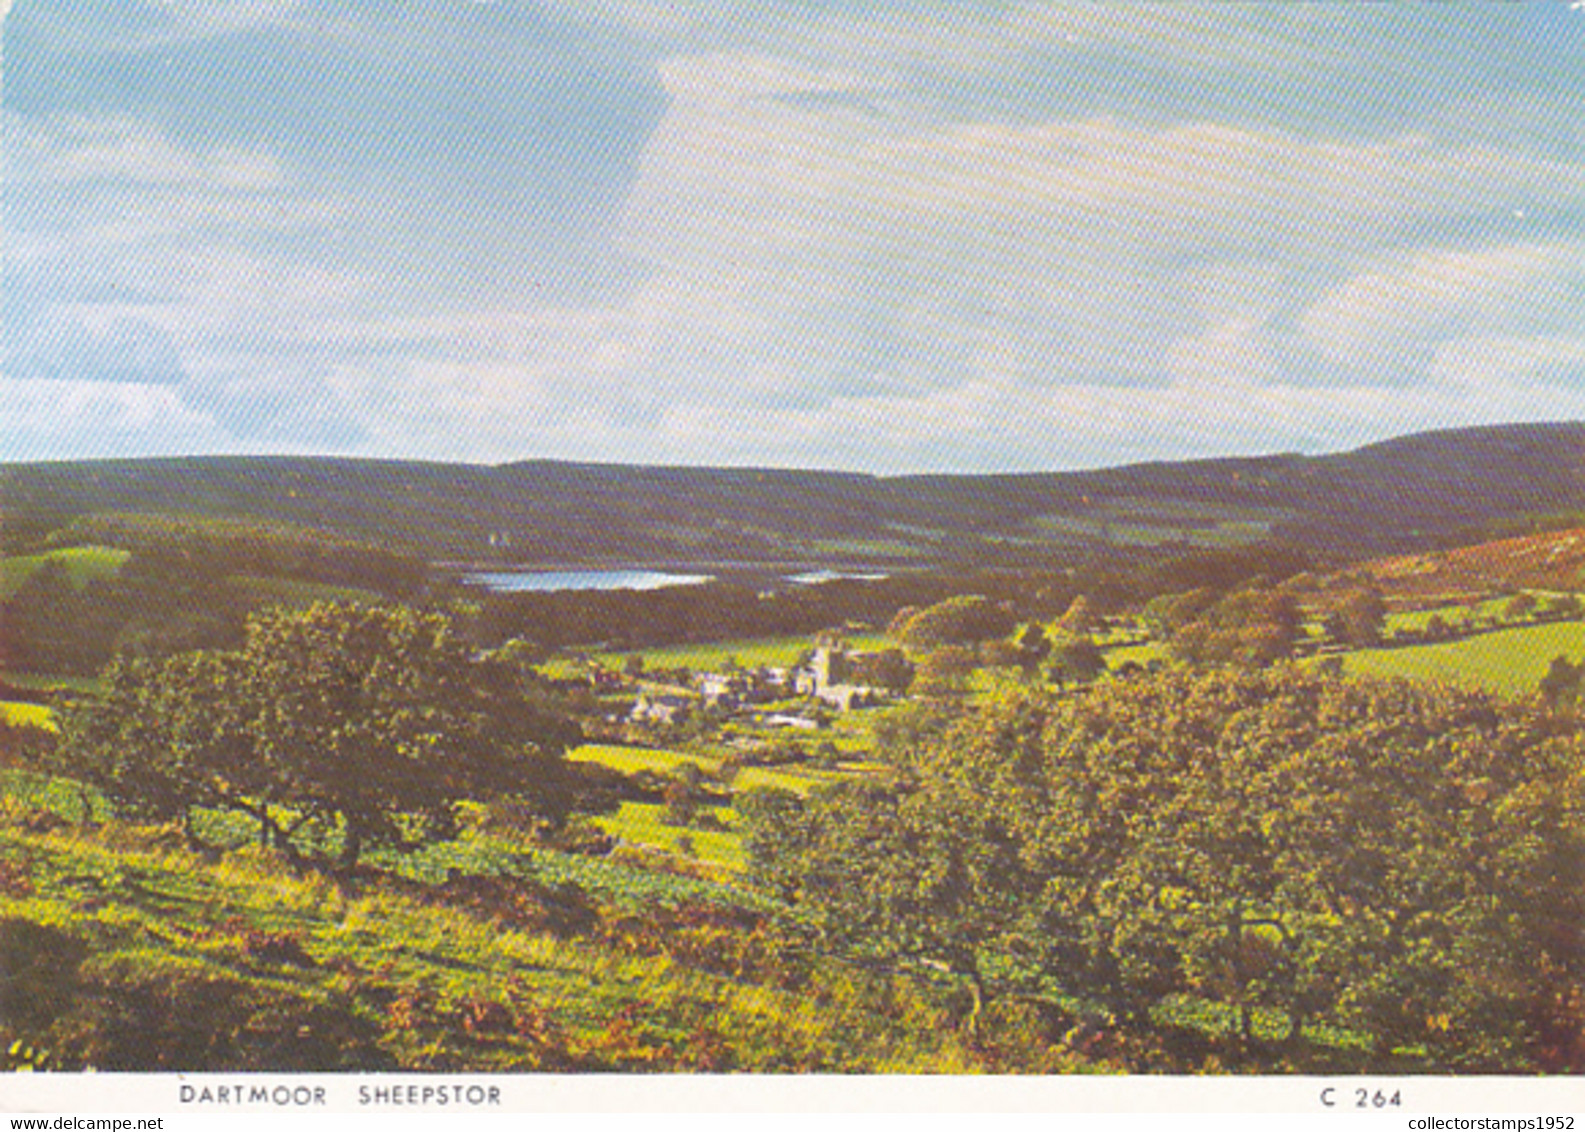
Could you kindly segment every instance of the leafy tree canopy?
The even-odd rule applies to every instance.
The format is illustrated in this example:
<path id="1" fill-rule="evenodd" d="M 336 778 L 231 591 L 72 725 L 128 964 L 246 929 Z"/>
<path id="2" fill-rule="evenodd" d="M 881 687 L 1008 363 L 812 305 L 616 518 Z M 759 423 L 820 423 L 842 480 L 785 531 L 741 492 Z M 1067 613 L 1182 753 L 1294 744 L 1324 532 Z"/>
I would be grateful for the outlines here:
<path id="1" fill-rule="evenodd" d="M 1100 684 L 1082 695 L 1010 694 L 915 736 L 893 791 L 847 789 L 785 804 L 751 850 L 766 876 L 835 931 L 899 959 L 927 957 L 974 978 L 1031 971 L 1130 1026 L 1147 1027 L 1161 1003 L 1185 995 L 1237 1007 L 1247 1042 L 1256 1010 L 1286 1014 L 1294 1040 L 1305 1022 L 1321 1020 L 1368 1037 L 1378 1053 L 1422 1047 L 1433 1065 L 1459 1070 L 1580 1069 L 1578 1043 L 1553 1040 L 1585 985 L 1585 742 L 1572 718 L 1478 694 L 1406 682 L 1338 681 L 1286 666 L 1263 671 L 1172 672 Z"/>
<path id="2" fill-rule="evenodd" d="M 93 781 L 121 806 L 149 817 L 188 818 L 195 806 L 216 806 L 253 814 L 263 835 L 291 853 L 298 830 L 339 833 L 342 864 L 353 865 L 366 845 L 407 849 L 456 834 L 455 807 L 460 800 L 508 795 L 523 799 L 552 824 L 564 818 L 572 802 L 571 781 L 559 757 L 579 737 L 515 663 L 475 658 L 442 617 L 402 608 L 319 604 L 302 611 L 273 610 L 250 619 L 244 646 L 236 651 L 183 654 L 160 661 L 118 661 L 106 674 L 104 700 L 69 713 L 57 759 L 60 771 Z"/>
<path id="3" fill-rule="evenodd" d="M 967 645 L 1007 636 L 1014 627 L 1014 620 L 1007 610 L 982 595 L 964 595 L 950 598 L 915 612 L 900 623 L 894 621 L 891 631 L 907 648 L 922 652 L 950 645 Z"/>

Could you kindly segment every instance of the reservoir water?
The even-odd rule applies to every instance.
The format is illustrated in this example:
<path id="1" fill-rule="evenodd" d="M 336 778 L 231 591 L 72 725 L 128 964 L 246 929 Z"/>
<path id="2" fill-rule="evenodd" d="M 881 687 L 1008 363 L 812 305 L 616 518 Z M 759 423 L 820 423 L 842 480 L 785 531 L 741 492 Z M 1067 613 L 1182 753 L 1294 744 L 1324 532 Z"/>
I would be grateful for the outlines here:
<path id="1" fill-rule="evenodd" d="M 832 581 L 845 580 L 873 581 L 886 579 L 889 575 L 885 573 L 873 572 L 850 572 L 822 569 L 786 576 L 786 580 L 795 584 L 806 585 L 817 585 Z"/>
<path id="2" fill-rule="evenodd" d="M 464 581 L 483 586 L 495 592 L 547 592 L 585 590 L 651 590 L 681 585 L 697 585 L 713 580 L 713 575 L 673 573 L 649 570 L 633 569 L 629 570 L 583 570 L 504 572 L 481 572 L 465 575 Z"/>

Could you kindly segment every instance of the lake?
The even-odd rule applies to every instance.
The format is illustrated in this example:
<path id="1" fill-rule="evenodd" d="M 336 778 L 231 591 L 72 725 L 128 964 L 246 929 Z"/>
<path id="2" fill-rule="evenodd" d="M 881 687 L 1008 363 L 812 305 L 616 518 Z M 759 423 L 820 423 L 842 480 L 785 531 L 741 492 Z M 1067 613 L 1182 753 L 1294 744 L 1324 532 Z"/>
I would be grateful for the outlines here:
<path id="1" fill-rule="evenodd" d="M 586 590 L 651 590 L 681 585 L 697 585 L 713 580 L 714 575 L 698 574 L 682 574 L 648 570 L 582 570 L 503 572 L 478 572 L 465 575 L 463 581 L 483 586 L 494 592 L 548 592 Z"/>
<path id="2" fill-rule="evenodd" d="M 842 580 L 876 581 L 886 579 L 889 575 L 885 573 L 869 572 L 849 572 L 821 569 L 793 575 L 787 575 L 786 580 L 795 584 L 806 585 L 816 585 L 828 582 Z"/>

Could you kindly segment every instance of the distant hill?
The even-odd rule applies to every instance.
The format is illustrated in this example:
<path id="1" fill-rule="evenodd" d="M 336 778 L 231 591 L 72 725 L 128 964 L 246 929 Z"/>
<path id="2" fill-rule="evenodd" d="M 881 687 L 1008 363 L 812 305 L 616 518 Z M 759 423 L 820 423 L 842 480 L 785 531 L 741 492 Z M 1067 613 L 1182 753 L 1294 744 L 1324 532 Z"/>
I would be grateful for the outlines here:
<path id="1" fill-rule="evenodd" d="M 1366 576 L 1387 595 L 1404 598 L 1422 598 L 1526 589 L 1585 591 L 1585 529 L 1574 529 L 1494 541 L 1445 551 L 1396 556 L 1362 563 L 1347 572 L 1352 577 Z"/>
<path id="2" fill-rule="evenodd" d="M 85 516 L 124 512 L 242 519 L 314 528 L 436 560 L 544 562 L 824 562 L 921 563 L 1045 560 L 1118 548 L 1165 551 L 1286 542 L 1338 559 L 1436 549 L 1524 517 L 1585 509 L 1585 422 L 1462 429 L 1407 436 L 1342 454 L 1162 462 L 1067 474 L 879 476 L 819 471 L 669 467 L 536 461 L 495 466 L 328 458 L 244 457 L 86 461 L 0 465 L 1 536 L 9 553 L 40 549 L 51 532 Z"/>

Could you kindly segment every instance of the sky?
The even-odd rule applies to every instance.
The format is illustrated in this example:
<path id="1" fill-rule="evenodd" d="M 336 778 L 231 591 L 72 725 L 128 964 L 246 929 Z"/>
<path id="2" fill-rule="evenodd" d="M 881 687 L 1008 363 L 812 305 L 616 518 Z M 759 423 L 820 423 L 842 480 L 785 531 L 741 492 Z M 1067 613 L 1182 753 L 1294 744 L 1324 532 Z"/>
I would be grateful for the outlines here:
<path id="1" fill-rule="evenodd" d="M 223 453 L 333 454 L 491 463 L 544 457 L 606 462 L 837 468 L 882 473 L 1056 470 L 1213 455 L 1335 451 L 1421 429 L 1585 416 L 1585 6 L 1565 0 L 1215 3 L 755 0 L 12 0 L 4 16 L 0 111 L 4 142 L 0 461 Z"/>

